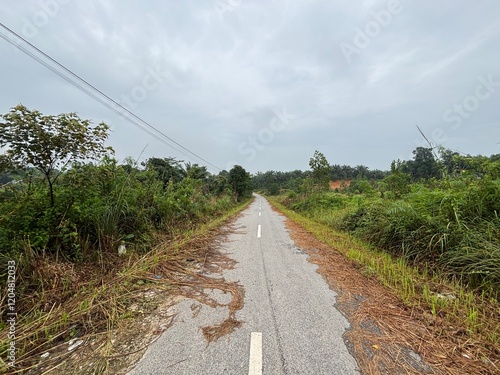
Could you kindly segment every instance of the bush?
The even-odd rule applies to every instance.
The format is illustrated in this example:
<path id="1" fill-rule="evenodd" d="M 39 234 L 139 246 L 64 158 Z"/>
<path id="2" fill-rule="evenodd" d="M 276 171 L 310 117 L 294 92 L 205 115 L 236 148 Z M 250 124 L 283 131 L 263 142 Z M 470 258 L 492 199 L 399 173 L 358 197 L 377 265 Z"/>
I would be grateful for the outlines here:
<path id="1" fill-rule="evenodd" d="M 291 208 L 300 212 L 305 213 L 309 212 L 314 214 L 314 211 L 328 209 L 339 209 L 345 207 L 345 203 L 344 198 L 342 195 L 334 193 L 318 193 L 309 196 L 293 204 L 292 204 Z"/>
<path id="2" fill-rule="evenodd" d="M 154 230 L 160 230 L 168 233 L 191 228 L 198 223 L 205 222 L 233 207 L 235 203 L 228 188 L 222 187 L 219 195 L 211 193 L 205 180 L 186 177 L 177 182 L 171 181 L 165 186 L 154 170 L 139 170 L 133 165 L 119 166 L 115 159 L 105 158 L 98 164 L 77 164 L 60 176 L 54 186 L 55 206 L 50 206 L 47 197 L 46 181 L 41 178 L 34 178 L 27 183 L 9 185 L 0 190 L 0 244 L 4 254 L 16 255 L 21 253 L 27 244 L 37 253 L 45 252 L 60 255 L 72 261 L 95 258 L 99 253 L 116 252 L 120 243 L 125 240 L 131 249 L 146 249 L 151 244 Z"/>
<path id="3" fill-rule="evenodd" d="M 357 179 L 352 181 L 347 189 L 347 191 L 348 191 L 355 194 L 363 194 L 368 196 L 372 196 L 376 194 L 375 190 L 368 180 L 362 179 Z"/>
<path id="4" fill-rule="evenodd" d="M 432 269 L 438 269 L 452 277 L 459 279 L 471 287 L 478 287 L 492 291 L 500 289 L 500 251 L 498 245 L 500 241 L 500 181 L 487 179 L 468 178 L 444 181 L 432 180 L 407 186 L 403 195 L 400 185 L 398 194 L 401 198 L 386 199 L 368 194 L 350 196 L 346 194 L 329 193 L 304 197 L 295 197 L 287 202 L 290 208 L 310 217 L 339 229 L 347 231 L 397 256 L 401 256 L 416 264 L 425 264 Z M 359 189 L 355 183 L 353 189 Z"/>

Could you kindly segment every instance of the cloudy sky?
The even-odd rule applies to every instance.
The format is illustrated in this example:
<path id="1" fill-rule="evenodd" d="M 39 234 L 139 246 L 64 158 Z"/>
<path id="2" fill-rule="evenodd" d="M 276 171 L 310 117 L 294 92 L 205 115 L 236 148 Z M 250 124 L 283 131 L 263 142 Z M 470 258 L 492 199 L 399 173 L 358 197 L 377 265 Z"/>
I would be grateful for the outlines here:
<path id="1" fill-rule="evenodd" d="M 18 34 L 172 139 L 222 170 L 238 163 L 249 171 L 308 169 L 308 161 L 316 149 L 324 153 L 331 164 L 365 165 L 373 169 L 389 169 L 392 159 L 409 159 L 413 149 L 426 144 L 415 125 L 419 125 L 431 142 L 465 153 L 489 155 L 500 153 L 500 6 L 499 0 L 463 1 L 368 0 L 362 1 L 306 0 L 188 0 L 184 1 L 78 0 L 0 1 L 0 22 Z M 113 128 L 109 141 L 119 161 L 128 156 L 141 160 L 151 157 L 174 157 L 194 163 L 206 164 L 177 146 L 172 148 L 162 135 L 152 136 L 72 85 L 4 40 L 0 38 L 0 114 L 19 103 L 47 114 L 74 112 L 95 122 L 105 121 Z M 1 35 L 16 40 L 4 29 L 0 28 Z"/>

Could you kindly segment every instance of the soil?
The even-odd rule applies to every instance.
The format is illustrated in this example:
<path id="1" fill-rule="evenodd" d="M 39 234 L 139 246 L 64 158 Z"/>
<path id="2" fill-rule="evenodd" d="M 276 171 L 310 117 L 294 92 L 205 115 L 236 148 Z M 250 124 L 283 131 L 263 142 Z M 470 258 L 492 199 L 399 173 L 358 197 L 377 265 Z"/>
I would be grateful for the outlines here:
<path id="1" fill-rule="evenodd" d="M 330 188 L 331 190 L 340 189 L 350 186 L 351 180 L 332 180 L 329 182 Z"/>
<path id="2" fill-rule="evenodd" d="M 193 316 L 202 305 L 228 307 L 228 316 L 217 325 L 201 328 L 208 343 L 230 333 L 241 324 L 235 317 L 235 312 L 243 307 L 244 290 L 238 283 L 228 282 L 221 276 L 223 271 L 232 268 L 236 263 L 218 250 L 226 235 L 237 230 L 232 224 L 236 216 L 222 228 L 215 229 L 206 235 L 194 240 L 177 249 L 176 256 L 177 260 L 159 264 L 152 272 L 154 284 L 147 284 L 129 299 L 130 303 L 127 309 L 130 313 L 130 317 L 122 319 L 120 326 L 106 332 L 86 337 L 78 337 L 72 342 L 62 344 L 41 356 L 38 364 L 34 364 L 27 374 L 59 374 L 63 375 L 76 374 L 88 375 L 99 374 L 126 374 L 141 359 L 149 345 L 156 341 L 165 330 L 175 323 L 176 314 L 175 305 L 186 299 L 193 300 Z M 228 304 L 221 304 L 209 296 L 208 291 L 218 290 L 231 296 Z"/>
<path id="3" fill-rule="evenodd" d="M 481 361 L 468 354 L 467 348 L 458 346 L 456 338 L 444 335 L 445 330 L 440 329 L 438 322 L 432 321 L 423 311 L 407 307 L 387 288 L 380 284 L 374 276 L 366 275 L 360 267 L 333 248 L 321 242 L 299 225 L 287 218 L 286 224 L 296 245 L 310 255 L 309 261 L 319 266 L 317 272 L 321 274 L 333 290 L 338 294 L 336 307 L 343 313 L 351 324 L 351 329 L 344 334 L 344 339 L 351 353 L 355 358 L 363 374 L 447 374 L 452 375 L 475 374 L 500 374 L 494 364 Z"/>

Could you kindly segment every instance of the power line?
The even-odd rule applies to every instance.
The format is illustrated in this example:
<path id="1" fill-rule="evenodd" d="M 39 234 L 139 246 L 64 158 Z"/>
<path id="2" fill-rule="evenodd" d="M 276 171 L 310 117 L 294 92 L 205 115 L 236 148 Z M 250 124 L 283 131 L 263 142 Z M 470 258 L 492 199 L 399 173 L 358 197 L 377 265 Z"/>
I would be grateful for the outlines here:
<path id="1" fill-rule="evenodd" d="M 13 41 L 0 32 L 1 37 L 56 74 L 83 92 L 108 108 L 150 135 L 180 152 L 189 157 L 186 152 L 192 155 L 215 168 L 216 169 L 223 170 L 180 144 L 123 106 L 76 74 L 49 56 L 32 44 L 1 23 L 0 24 L 3 28 L 22 40 L 41 54 L 59 66 L 74 77 L 104 97 L 116 106 L 113 106 L 95 95 L 77 82 L 63 74 L 52 66 L 48 64 L 19 44 Z M 171 142 L 179 147 L 174 146 L 142 126 L 135 119 Z M 116 108 L 116 107 L 121 108 L 126 114 Z M 133 117 L 129 118 L 126 113 Z M 182 149 L 181 151 L 178 147 Z"/>
<path id="2" fill-rule="evenodd" d="M 119 114 L 111 105 L 94 94 L 85 88 L 62 74 L 56 69 L 45 62 L 22 46 L 18 45 L 16 46 L 23 52 L 62 78 L 88 95 L 108 108 L 114 111 Z M 142 130 L 146 132 L 157 139 L 162 142 L 164 141 L 155 134 L 151 132 L 148 129 L 141 127 L 138 123 L 133 123 Z M 5 35 L 0 32 L 0 37 L 6 40 L 8 39 Z"/>
<path id="3" fill-rule="evenodd" d="M 70 78 L 34 54 L 23 46 L 13 40 L 6 35 L 0 32 L 0 37 L 32 58 L 92 98 L 105 106 L 140 129 L 144 131 L 158 140 L 172 147 L 183 154 L 189 157 L 186 152 L 218 170 L 221 171 L 222 169 L 211 163 L 179 143 L 149 123 L 138 116 L 103 92 L 57 61 L 44 52 L 24 38 L 0 22 L 0 26 L 7 31 L 24 42 L 47 59 L 55 64 L 66 72 L 70 74 Z M 97 96 L 79 83 L 71 78 L 71 76 L 75 78 L 99 94 L 110 102 L 114 104 L 114 106 Z M 156 134 L 148 129 L 152 129 Z M 128 117 L 127 114 L 131 116 L 132 118 Z M 118 110 L 118 106 L 122 111 Z"/>

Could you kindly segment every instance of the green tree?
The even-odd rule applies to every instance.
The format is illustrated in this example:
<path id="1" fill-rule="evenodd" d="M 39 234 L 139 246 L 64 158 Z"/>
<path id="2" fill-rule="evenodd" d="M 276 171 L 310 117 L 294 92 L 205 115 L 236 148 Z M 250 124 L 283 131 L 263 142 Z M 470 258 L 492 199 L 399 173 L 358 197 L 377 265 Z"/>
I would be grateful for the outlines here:
<path id="1" fill-rule="evenodd" d="M 403 164 L 400 160 L 391 162 L 391 171 L 390 175 L 384 178 L 383 183 L 388 191 L 389 191 L 393 194 L 393 198 L 398 199 L 404 194 L 408 193 L 410 190 L 410 176 L 402 171 Z"/>
<path id="2" fill-rule="evenodd" d="M 207 183 L 208 188 L 211 193 L 217 196 L 224 194 L 226 192 L 231 193 L 232 189 L 229 185 L 228 179 L 229 171 L 224 170 L 215 175 L 209 175 Z"/>
<path id="3" fill-rule="evenodd" d="M 299 188 L 299 190 L 305 197 L 309 197 L 311 194 L 313 190 L 314 181 L 313 180 L 311 177 L 307 177 L 303 179 Z"/>
<path id="4" fill-rule="evenodd" d="M 6 151 L 1 157 L 3 167 L 9 170 L 26 169 L 32 166 L 40 171 L 44 175 L 49 187 L 50 206 L 54 207 L 54 183 L 69 163 L 99 158 L 113 149 L 104 147 L 104 143 L 107 138 L 109 127 L 103 123 L 93 126 L 89 120 L 82 120 L 74 113 L 47 116 L 35 110 L 30 110 L 22 105 L 17 105 L 6 114 L 0 116 L 3 120 L 0 124 L 0 147 L 6 147 Z"/>
<path id="5" fill-rule="evenodd" d="M 277 195 L 280 193 L 280 188 L 278 184 L 276 183 L 271 183 L 269 186 L 268 190 L 268 194 L 272 196 Z"/>
<path id="6" fill-rule="evenodd" d="M 329 186 L 329 176 L 331 168 L 325 156 L 320 152 L 316 150 L 313 157 L 309 160 L 309 165 L 312 170 L 312 177 L 317 189 L 321 191 L 328 190 Z"/>
<path id="7" fill-rule="evenodd" d="M 236 165 L 229 171 L 228 178 L 229 183 L 233 190 L 234 195 L 236 200 L 240 200 L 251 196 L 252 190 L 251 176 L 242 166 Z"/>
<path id="8" fill-rule="evenodd" d="M 351 181 L 348 190 L 349 191 L 355 194 L 363 194 L 369 196 L 375 195 L 375 191 L 373 187 L 367 179 L 364 179 L 359 177 L 356 179 Z"/>
<path id="9" fill-rule="evenodd" d="M 210 177 L 210 173 L 207 171 L 207 167 L 203 166 L 199 166 L 198 164 L 192 164 L 188 162 L 188 163 L 185 164 L 186 176 L 187 177 L 197 180 L 202 180 L 200 181 L 206 182 L 209 177 Z"/>
<path id="10" fill-rule="evenodd" d="M 179 161 L 174 158 L 161 158 L 153 157 L 144 162 L 140 163 L 144 166 L 149 170 L 155 171 L 159 180 L 163 181 L 164 187 L 165 189 L 170 182 L 176 183 L 181 181 L 185 177 L 186 173 L 181 165 L 182 161 Z"/>
<path id="11" fill-rule="evenodd" d="M 414 180 L 435 178 L 440 177 L 440 170 L 439 165 L 434 156 L 431 148 L 417 147 L 413 152 L 414 156 L 414 160 L 406 162 L 406 169 L 411 175 Z"/>

